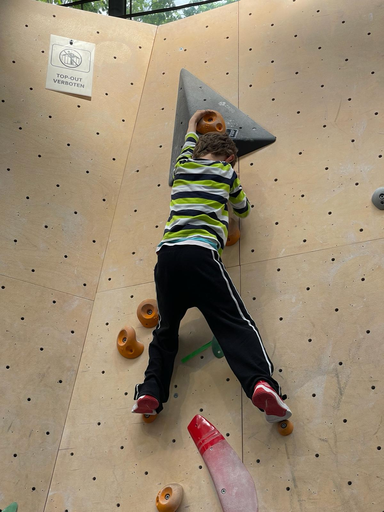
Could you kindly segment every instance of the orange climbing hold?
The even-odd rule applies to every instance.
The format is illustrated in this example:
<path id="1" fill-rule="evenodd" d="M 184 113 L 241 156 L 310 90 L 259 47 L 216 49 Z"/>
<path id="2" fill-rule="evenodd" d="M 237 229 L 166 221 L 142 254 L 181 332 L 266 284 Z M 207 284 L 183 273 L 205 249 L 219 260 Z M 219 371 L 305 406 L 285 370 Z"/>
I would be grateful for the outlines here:
<path id="1" fill-rule="evenodd" d="M 197 125 L 197 133 L 204 134 L 209 132 L 213 132 L 226 133 L 226 127 L 224 119 L 220 113 L 216 111 L 210 111 L 204 115 Z"/>
<path id="2" fill-rule="evenodd" d="M 140 303 L 137 309 L 137 316 L 139 320 L 144 327 L 151 328 L 156 326 L 159 320 L 157 303 L 155 299 L 146 299 Z"/>
<path id="3" fill-rule="evenodd" d="M 285 420 L 278 423 L 278 431 L 281 435 L 286 436 L 291 434 L 293 430 L 294 427 L 292 422 L 288 420 Z"/>
<path id="4" fill-rule="evenodd" d="M 157 509 L 161 512 L 175 512 L 179 507 L 182 501 L 183 497 L 183 487 L 179 484 L 173 483 L 166 486 L 157 494 L 156 501 L 156 505 Z"/>
<path id="5" fill-rule="evenodd" d="M 228 246 L 234 245 L 239 239 L 240 237 L 240 230 L 237 221 L 231 218 L 229 219 L 228 236 L 226 244 Z"/>
<path id="6" fill-rule="evenodd" d="M 156 420 L 157 416 L 157 414 L 151 415 L 153 414 L 143 414 L 143 419 L 144 423 L 151 423 Z"/>
<path id="7" fill-rule="evenodd" d="M 120 332 L 117 339 L 117 347 L 120 354 L 125 357 L 131 359 L 139 357 L 142 353 L 144 349 L 144 345 L 137 340 L 135 330 L 129 326 L 125 326 Z"/>

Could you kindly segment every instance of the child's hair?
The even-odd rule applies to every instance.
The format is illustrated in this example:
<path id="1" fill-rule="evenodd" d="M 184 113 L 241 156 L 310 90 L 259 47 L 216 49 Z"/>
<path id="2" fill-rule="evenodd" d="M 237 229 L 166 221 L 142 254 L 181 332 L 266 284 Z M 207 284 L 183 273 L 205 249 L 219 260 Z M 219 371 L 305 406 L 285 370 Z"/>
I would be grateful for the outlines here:
<path id="1" fill-rule="evenodd" d="M 220 156 L 224 155 L 226 158 L 234 154 L 235 159 L 231 163 L 232 167 L 236 163 L 237 159 L 237 155 L 238 149 L 233 141 L 226 133 L 222 134 L 215 132 L 208 132 L 200 137 L 194 149 L 192 157 L 194 159 L 198 159 L 203 157 L 208 154 L 212 153 L 211 154 Z"/>

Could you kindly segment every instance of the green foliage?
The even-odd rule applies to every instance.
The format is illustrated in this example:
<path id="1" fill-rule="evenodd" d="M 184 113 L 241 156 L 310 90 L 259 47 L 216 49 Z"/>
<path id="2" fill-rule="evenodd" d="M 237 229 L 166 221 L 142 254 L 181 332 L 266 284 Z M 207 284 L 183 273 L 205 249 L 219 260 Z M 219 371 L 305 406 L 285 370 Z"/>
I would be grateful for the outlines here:
<path id="1" fill-rule="evenodd" d="M 132 13 L 136 13 L 166 8 L 175 8 L 175 4 L 173 0 L 132 0 Z M 168 11 L 163 13 L 156 13 L 132 18 L 133 20 L 152 24 L 159 25 L 180 19 L 181 17 L 177 11 Z M 129 0 L 128 0 L 127 5 L 127 15 L 129 12 Z"/>
<path id="2" fill-rule="evenodd" d="M 133 20 L 156 25 L 159 25 L 174 21 L 210 10 L 214 8 L 238 1 L 239 0 L 221 0 L 210 4 L 206 4 L 198 6 L 192 6 L 177 10 L 174 0 L 132 0 L 132 13 L 142 13 L 142 16 L 132 17 Z M 72 7 L 90 12 L 107 15 L 109 11 L 109 0 L 97 0 Z M 38 0 L 45 3 L 50 3 L 58 5 L 67 5 L 72 0 Z M 175 10 L 162 13 L 146 14 L 145 13 L 152 10 L 167 8 L 175 7 Z M 129 12 L 130 0 L 127 0 L 127 15 Z M 190 0 L 191 3 L 197 0 Z"/>
<path id="3" fill-rule="evenodd" d="M 108 14 L 109 6 L 109 0 L 98 0 L 85 4 L 83 4 L 82 9 L 85 11 L 92 12 L 100 14 Z"/>
<path id="4" fill-rule="evenodd" d="M 109 0 L 98 0 L 94 1 L 80 5 L 73 6 L 73 8 L 80 9 L 90 12 L 108 15 Z M 71 0 L 38 0 L 44 3 L 54 4 L 57 5 L 64 6 L 70 3 Z"/>
<path id="5" fill-rule="evenodd" d="M 216 2 L 213 4 L 208 4 L 197 6 L 186 8 L 183 9 L 183 16 L 181 17 L 187 17 L 214 9 L 214 8 L 229 4 L 238 1 L 236 0 L 223 0 Z"/>
<path id="6" fill-rule="evenodd" d="M 93 2 L 91 2 L 83 5 L 83 10 L 90 12 L 92 12 L 102 14 L 108 14 L 109 6 L 109 1 L 107 0 L 98 0 Z"/>

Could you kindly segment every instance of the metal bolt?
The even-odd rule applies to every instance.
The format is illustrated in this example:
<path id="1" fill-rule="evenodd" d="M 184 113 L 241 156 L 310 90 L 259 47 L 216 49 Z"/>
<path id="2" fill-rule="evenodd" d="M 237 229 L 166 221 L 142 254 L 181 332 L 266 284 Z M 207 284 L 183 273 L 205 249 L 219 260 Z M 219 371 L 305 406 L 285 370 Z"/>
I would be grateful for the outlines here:
<path id="1" fill-rule="evenodd" d="M 224 494 L 226 493 L 226 489 L 224 487 L 222 490 L 221 488 L 221 493 Z"/>
<path id="2" fill-rule="evenodd" d="M 168 492 L 165 496 L 165 499 L 168 500 L 170 499 L 170 495 Z"/>

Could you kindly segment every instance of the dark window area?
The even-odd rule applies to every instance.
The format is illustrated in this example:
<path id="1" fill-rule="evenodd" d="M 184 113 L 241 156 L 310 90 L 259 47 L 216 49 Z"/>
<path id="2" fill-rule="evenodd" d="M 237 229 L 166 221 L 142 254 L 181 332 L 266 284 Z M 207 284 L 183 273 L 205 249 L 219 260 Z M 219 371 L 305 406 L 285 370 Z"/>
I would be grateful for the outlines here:
<path id="1" fill-rule="evenodd" d="M 114 16 L 152 24 L 159 25 L 174 21 L 197 14 L 228 4 L 238 1 L 239 0 L 133 0 L 99 0 L 95 1 L 87 0 L 37 0 L 43 2 L 73 8 L 100 14 Z"/>

